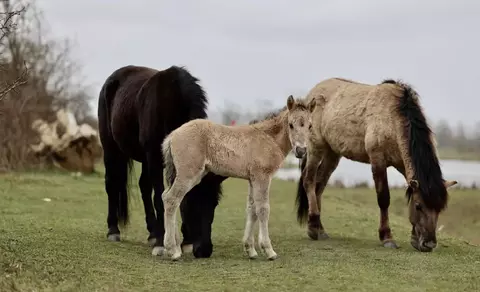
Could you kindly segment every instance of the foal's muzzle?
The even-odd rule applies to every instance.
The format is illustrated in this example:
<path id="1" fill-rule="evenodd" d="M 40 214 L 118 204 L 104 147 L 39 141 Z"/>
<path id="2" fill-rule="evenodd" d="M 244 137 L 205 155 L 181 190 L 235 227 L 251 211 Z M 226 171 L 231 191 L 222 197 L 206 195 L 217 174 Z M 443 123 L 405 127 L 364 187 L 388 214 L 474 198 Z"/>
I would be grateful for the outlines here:
<path id="1" fill-rule="evenodd" d="M 306 153 L 306 147 L 297 147 L 299 146 L 295 147 L 294 153 L 297 159 L 298 158 L 303 158 Z"/>

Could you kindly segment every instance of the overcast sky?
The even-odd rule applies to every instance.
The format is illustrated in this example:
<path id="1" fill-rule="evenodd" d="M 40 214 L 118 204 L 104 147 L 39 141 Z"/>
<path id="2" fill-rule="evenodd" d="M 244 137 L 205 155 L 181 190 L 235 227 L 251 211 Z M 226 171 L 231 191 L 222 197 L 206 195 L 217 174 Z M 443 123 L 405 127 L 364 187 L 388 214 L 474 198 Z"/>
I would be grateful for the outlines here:
<path id="1" fill-rule="evenodd" d="M 38 5 L 44 12 L 53 34 L 74 38 L 78 44 L 75 55 L 84 65 L 84 73 L 97 94 L 106 77 L 118 67 L 131 64 L 164 69 L 174 64 L 187 66 L 191 73 L 199 78 L 209 97 L 211 111 L 224 107 L 224 99 L 243 106 L 254 108 L 256 99 L 270 99 L 276 108 L 282 106 L 289 94 L 304 95 L 319 81 L 332 77 L 342 77 L 369 83 L 378 83 L 386 78 L 402 79 L 416 87 L 422 98 L 422 103 L 429 118 L 435 121 L 443 118 L 455 123 L 462 121 L 471 125 L 480 119 L 479 96 L 480 72 L 480 0 L 369 0 L 311 0 L 305 1 L 255 0 L 135 0 L 84 0 L 80 1 L 54 0 L 39 0 Z"/>

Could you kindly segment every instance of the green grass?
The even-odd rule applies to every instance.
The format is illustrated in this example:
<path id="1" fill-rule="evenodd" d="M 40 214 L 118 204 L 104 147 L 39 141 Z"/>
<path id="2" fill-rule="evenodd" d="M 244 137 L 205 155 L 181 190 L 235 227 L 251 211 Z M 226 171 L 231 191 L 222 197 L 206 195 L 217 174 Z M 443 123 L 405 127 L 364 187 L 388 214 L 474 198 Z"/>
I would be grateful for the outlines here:
<path id="1" fill-rule="evenodd" d="M 224 184 L 225 196 L 217 210 L 213 230 L 214 253 L 210 259 L 194 259 L 192 255 L 186 255 L 178 262 L 152 257 L 146 243 L 147 233 L 145 229 L 143 207 L 137 190 L 132 199 L 132 223 L 123 234 L 123 243 L 106 242 L 106 196 L 101 175 L 75 178 L 67 174 L 30 173 L 26 174 L 7 174 L 0 177 L 0 291 L 257 291 L 477 291 L 480 287 L 480 250 L 476 245 L 480 244 L 480 194 L 476 191 L 452 190 L 450 207 L 440 218 L 439 226 L 445 225 L 438 235 L 439 247 L 432 253 L 419 253 L 409 246 L 409 225 L 402 191 L 392 191 L 391 224 L 394 235 L 401 247 L 397 250 L 384 249 L 377 240 L 378 210 L 374 191 L 369 189 L 326 189 L 323 202 L 323 222 L 332 239 L 314 242 L 307 238 L 305 228 L 295 223 L 294 206 L 295 183 L 274 181 L 271 190 L 271 204 L 270 233 L 274 246 L 280 258 L 273 262 L 266 261 L 262 253 L 257 260 L 251 261 L 244 257 L 241 242 L 245 220 L 244 211 L 247 192 L 246 181 L 231 179 Z M 52 202 L 42 201 L 47 196 Z"/>

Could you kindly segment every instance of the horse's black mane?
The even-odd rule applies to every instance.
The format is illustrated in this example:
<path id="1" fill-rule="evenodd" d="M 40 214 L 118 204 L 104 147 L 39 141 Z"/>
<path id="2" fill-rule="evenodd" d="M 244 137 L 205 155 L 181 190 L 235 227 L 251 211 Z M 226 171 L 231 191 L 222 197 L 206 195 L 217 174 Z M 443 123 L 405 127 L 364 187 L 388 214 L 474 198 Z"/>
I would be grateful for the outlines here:
<path id="1" fill-rule="evenodd" d="M 436 210 L 438 212 L 444 209 L 447 204 L 448 196 L 439 162 L 432 139 L 432 131 L 428 124 L 422 109 L 418 102 L 418 94 L 411 86 L 401 81 L 386 79 L 381 84 L 394 84 L 400 86 L 403 90 L 403 94 L 399 100 L 397 111 L 404 120 L 404 129 L 408 142 L 408 150 L 414 170 L 414 174 L 413 178 L 419 182 L 419 189 L 421 197 L 428 208 Z M 409 188 L 406 195 L 409 201 L 411 200 L 412 192 Z"/>

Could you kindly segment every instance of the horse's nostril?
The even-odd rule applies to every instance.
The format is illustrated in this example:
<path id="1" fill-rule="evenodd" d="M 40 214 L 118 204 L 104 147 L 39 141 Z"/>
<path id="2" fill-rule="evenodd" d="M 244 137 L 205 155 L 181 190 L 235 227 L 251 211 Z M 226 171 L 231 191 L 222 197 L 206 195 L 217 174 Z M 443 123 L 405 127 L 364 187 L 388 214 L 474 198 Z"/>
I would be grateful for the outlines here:
<path id="1" fill-rule="evenodd" d="M 299 156 L 303 156 L 306 152 L 306 148 L 304 147 L 298 147 L 296 148 L 296 152 Z"/>

